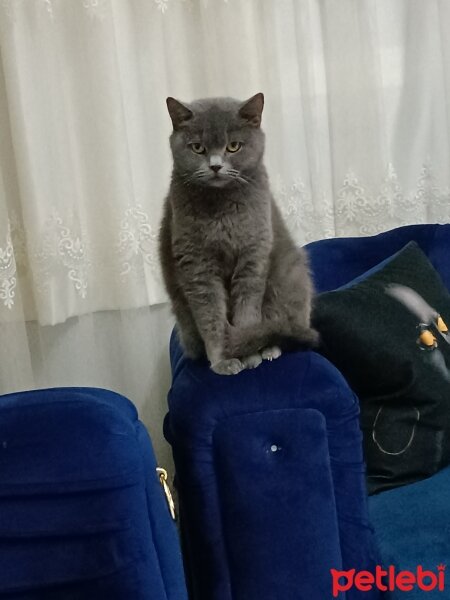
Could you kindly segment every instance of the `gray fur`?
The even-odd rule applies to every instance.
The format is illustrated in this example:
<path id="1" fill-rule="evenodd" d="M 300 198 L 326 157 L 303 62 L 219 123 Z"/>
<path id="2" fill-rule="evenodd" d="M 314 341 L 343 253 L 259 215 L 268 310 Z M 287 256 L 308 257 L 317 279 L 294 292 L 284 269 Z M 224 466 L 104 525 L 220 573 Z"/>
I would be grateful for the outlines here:
<path id="1" fill-rule="evenodd" d="M 234 374 L 245 368 L 254 368 L 265 358 L 271 360 L 280 356 L 280 348 L 295 344 L 311 345 L 317 341 L 317 334 L 310 326 L 312 286 L 306 256 L 292 241 L 269 189 L 268 177 L 263 163 L 264 135 L 260 127 L 264 95 L 258 94 L 246 102 L 225 98 L 199 100 L 189 104 L 182 104 L 169 97 L 167 103 L 174 129 L 170 141 L 174 162 L 171 184 L 165 203 L 160 235 L 160 257 L 164 279 L 176 318 L 182 344 L 187 355 L 193 358 L 206 354 L 214 371 L 223 374 Z M 242 142 L 242 148 L 234 153 L 227 151 L 231 142 Z M 194 148 L 206 151 L 197 155 L 189 144 L 202 144 Z"/>

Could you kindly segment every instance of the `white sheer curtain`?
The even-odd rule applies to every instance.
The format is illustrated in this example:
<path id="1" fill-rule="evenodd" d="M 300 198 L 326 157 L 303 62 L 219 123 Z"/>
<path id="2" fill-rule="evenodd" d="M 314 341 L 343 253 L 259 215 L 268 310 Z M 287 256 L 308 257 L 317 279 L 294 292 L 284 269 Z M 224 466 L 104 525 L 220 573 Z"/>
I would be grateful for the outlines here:
<path id="1" fill-rule="evenodd" d="M 449 127 L 450 67 L 450 3 L 443 0 L 145 0 L 1 0 L 0 13 L 0 392 L 52 385 L 96 385 L 112 388 L 134 399 L 150 428 L 160 455 L 167 458 L 160 432 L 169 380 L 167 345 L 172 321 L 161 282 L 157 258 L 157 229 L 171 168 L 167 138 L 171 130 L 164 99 L 169 94 L 184 100 L 213 95 L 228 95 L 244 98 L 262 90 L 267 97 L 263 123 L 267 136 L 267 162 L 275 195 L 299 244 L 326 236 L 372 234 L 404 223 L 450 221 Z"/>

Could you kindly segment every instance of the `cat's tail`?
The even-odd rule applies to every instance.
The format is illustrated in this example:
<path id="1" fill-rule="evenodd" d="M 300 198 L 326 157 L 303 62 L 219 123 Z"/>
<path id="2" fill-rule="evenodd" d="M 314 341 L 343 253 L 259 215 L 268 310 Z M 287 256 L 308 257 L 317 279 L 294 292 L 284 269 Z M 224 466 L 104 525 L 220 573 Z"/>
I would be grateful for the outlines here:
<path id="1" fill-rule="evenodd" d="M 246 327 L 240 328 L 229 325 L 227 332 L 226 350 L 229 357 L 242 357 L 251 355 L 267 347 L 278 346 L 284 350 L 292 350 L 303 347 L 317 347 L 319 340 L 319 336 L 318 332 L 310 327 L 304 326 L 297 323 L 274 321 L 264 321 L 260 323 Z"/>

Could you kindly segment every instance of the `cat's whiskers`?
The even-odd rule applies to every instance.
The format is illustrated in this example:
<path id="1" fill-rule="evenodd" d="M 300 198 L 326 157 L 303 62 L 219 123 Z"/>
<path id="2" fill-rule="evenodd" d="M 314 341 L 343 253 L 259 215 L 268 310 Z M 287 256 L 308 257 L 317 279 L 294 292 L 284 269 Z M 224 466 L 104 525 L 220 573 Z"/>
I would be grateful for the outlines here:
<path id="1" fill-rule="evenodd" d="M 180 174 L 181 179 L 184 185 L 189 186 L 200 179 L 204 179 L 206 177 L 207 173 L 205 169 L 198 169 L 192 173 L 190 172 L 184 172 Z"/>
<path id="2" fill-rule="evenodd" d="M 231 178 L 239 183 L 248 184 L 249 182 L 247 179 L 240 174 L 240 171 L 234 169 L 230 169 L 225 173 Z"/>
<path id="3" fill-rule="evenodd" d="M 194 172 L 191 177 L 194 180 L 198 179 L 202 179 L 206 177 L 207 176 L 207 172 L 205 169 L 201 168 Z"/>
<path id="4" fill-rule="evenodd" d="M 178 175 L 183 183 L 184 184 L 189 185 L 191 181 L 191 174 L 188 172 L 183 172 Z"/>

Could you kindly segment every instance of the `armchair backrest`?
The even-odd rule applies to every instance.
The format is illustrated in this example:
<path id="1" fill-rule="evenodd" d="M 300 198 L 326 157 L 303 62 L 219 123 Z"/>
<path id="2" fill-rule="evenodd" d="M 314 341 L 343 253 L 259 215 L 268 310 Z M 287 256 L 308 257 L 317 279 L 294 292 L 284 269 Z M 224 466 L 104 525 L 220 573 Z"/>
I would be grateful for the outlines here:
<path id="1" fill-rule="evenodd" d="M 317 241 L 306 246 L 310 257 L 311 268 L 317 292 L 328 291 L 339 287 L 357 277 L 398 251 L 410 241 L 416 241 L 440 274 L 446 286 L 450 291 L 450 224 L 445 225 L 426 224 L 400 227 L 393 230 L 369 237 L 336 238 Z"/>

